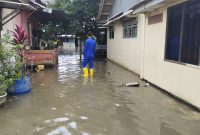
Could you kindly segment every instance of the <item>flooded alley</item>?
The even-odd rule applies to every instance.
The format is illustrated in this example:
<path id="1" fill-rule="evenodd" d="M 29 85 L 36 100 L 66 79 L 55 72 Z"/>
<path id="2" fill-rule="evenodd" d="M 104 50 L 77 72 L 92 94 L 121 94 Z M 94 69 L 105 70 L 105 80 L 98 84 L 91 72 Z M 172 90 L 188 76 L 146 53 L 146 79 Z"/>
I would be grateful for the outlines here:
<path id="1" fill-rule="evenodd" d="M 80 63 L 79 54 L 73 48 L 70 51 L 62 50 L 58 58 L 58 65 L 53 68 L 47 68 L 43 71 L 36 73 L 32 73 L 32 90 L 30 93 L 19 96 L 10 96 L 5 106 L 0 109 L 0 135 L 200 135 L 200 114 L 186 105 L 178 101 L 150 85 L 144 88 L 145 82 L 141 81 L 138 76 L 111 62 L 104 58 L 99 58 L 95 59 L 94 68 L 95 66 L 94 77 L 83 78 Z M 141 86 L 139 87 L 124 87 L 120 85 L 123 83 L 133 82 L 133 81 L 139 82 Z"/>

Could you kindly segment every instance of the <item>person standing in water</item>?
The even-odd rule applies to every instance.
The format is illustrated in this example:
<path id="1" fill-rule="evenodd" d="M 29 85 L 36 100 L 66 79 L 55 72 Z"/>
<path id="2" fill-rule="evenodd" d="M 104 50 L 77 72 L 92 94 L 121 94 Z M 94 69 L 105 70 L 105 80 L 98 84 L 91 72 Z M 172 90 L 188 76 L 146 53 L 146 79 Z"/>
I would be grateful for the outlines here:
<path id="1" fill-rule="evenodd" d="M 92 37 L 93 37 L 93 33 L 91 32 L 88 33 L 88 38 L 85 42 L 83 53 L 84 58 L 82 64 L 83 72 L 83 76 L 85 77 L 89 76 L 87 75 L 93 76 L 94 72 L 94 68 L 93 70 L 94 66 L 93 63 L 95 54 L 96 42 Z M 87 64 L 89 64 L 90 74 L 88 72 Z"/>

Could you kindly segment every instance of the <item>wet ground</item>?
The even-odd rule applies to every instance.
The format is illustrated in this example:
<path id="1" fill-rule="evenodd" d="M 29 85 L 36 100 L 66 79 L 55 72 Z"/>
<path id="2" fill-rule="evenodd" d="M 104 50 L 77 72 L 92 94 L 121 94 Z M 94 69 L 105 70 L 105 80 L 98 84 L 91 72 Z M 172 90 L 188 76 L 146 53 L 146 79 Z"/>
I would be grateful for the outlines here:
<path id="1" fill-rule="evenodd" d="M 58 58 L 58 66 L 53 68 L 48 68 L 44 71 L 32 74 L 32 89 L 31 93 L 19 96 L 9 97 L 6 105 L 2 108 L 0 108 L 0 135 L 200 135 L 200 114 L 186 105 L 179 102 L 155 88 L 151 86 L 143 87 L 145 83 L 139 80 L 139 77 L 134 74 L 103 58 L 95 60 L 95 74 L 93 78 L 84 79 L 81 75 L 82 74 L 80 64 L 79 55 L 72 50 L 72 51 L 61 50 L 62 54 Z M 139 81 L 142 87 L 120 87 L 121 83 L 133 82 L 131 81 Z"/>

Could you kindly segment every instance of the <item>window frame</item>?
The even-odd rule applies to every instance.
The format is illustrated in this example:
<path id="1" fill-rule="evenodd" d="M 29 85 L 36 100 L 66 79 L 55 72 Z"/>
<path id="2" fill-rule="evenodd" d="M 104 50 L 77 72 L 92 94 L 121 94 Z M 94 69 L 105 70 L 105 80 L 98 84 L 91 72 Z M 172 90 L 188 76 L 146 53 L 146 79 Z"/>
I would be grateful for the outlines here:
<path id="1" fill-rule="evenodd" d="M 184 35 L 184 30 L 185 30 L 184 26 L 185 24 L 186 8 L 187 4 L 191 1 L 187 1 L 170 7 L 168 7 L 167 12 L 167 18 L 166 27 L 165 42 L 164 60 L 165 61 L 174 63 L 184 65 L 190 64 L 191 65 L 198 66 L 199 68 L 200 64 L 200 45 L 199 43 L 198 64 L 192 64 L 188 62 L 183 62 L 182 58 L 181 60 L 182 56 L 183 40 L 184 36 L 183 33 Z M 180 5 L 183 4 L 183 7 L 181 15 L 182 15 L 181 24 L 180 23 L 181 27 L 180 38 L 180 42 L 179 53 L 178 60 L 174 60 L 170 59 L 167 58 L 167 53 L 168 41 L 169 43 L 168 39 L 169 25 L 169 19 L 170 21 L 169 16 L 170 8 L 173 7 Z"/>
<path id="2" fill-rule="evenodd" d="M 114 34 L 115 36 L 114 31 L 114 26 L 110 26 L 112 27 L 109 27 L 109 39 L 114 39 Z"/>
<path id="3" fill-rule="evenodd" d="M 138 34 L 138 21 L 136 17 L 135 19 L 133 19 L 129 21 L 123 23 L 123 38 L 137 38 Z"/>

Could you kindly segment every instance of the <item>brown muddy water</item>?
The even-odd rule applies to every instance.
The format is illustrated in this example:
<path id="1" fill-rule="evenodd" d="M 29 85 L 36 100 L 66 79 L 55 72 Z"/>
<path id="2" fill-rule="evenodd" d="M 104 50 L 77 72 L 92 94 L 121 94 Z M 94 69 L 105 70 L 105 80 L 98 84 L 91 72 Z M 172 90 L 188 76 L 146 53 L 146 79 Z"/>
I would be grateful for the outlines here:
<path id="1" fill-rule="evenodd" d="M 93 78 L 83 79 L 80 64 L 79 55 L 73 51 L 69 53 L 62 50 L 62 54 L 60 54 L 58 59 L 59 61 L 57 66 L 53 68 L 48 68 L 44 71 L 32 74 L 32 89 L 31 93 L 19 96 L 10 96 L 6 105 L 0 109 L 0 135 L 200 135 L 200 114 L 186 105 L 179 102 L 151 86 L 143 87 L 145 83 L 139 80 L 139 77 L 132 73 L 104 59 L 95 59 L 95 74 Z M 120 83 L 134 82 L 132 81 L 137 81 L 141 83 L 141 87 L 120 87 Z"/>

